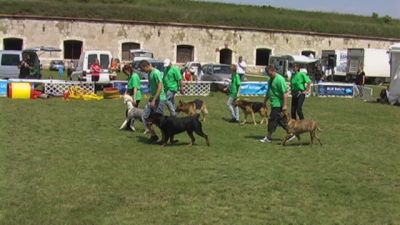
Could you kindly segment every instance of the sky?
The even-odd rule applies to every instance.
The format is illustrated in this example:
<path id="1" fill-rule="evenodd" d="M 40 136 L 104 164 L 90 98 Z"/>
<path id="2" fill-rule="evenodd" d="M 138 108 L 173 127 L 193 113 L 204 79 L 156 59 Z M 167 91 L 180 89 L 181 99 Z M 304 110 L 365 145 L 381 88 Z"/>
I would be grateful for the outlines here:
<path id="1" fill-rule="evenodd" d="M 321 11 L 335 12 L 349 14 L 354 14 L 370 16 L 375 12 L 382 16 L 388 15 L 394 18 L 400 19 L 400 0 L 205 0 L 208 1 L 223 2 L 240 4 L 263 5 L 270 5 L 276 7 L 296 9 L 300 10 Z"/>

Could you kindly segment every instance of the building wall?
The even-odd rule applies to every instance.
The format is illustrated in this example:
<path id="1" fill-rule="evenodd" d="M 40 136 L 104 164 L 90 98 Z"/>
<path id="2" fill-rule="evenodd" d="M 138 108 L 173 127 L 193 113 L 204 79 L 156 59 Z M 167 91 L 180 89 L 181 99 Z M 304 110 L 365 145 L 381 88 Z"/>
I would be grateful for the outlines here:
<path id="1" fill-rule="evenodd" d="M 395 42 L 389 39 L 377 39 L 320 34 L 313 34 L 277 31 L 222 27 L 193 26 L 177 24 L 135 23 L 108 21 L 92 21 L 61 19 L 52 20 L 29 18 L 4 18 L 0 19 L 0 49 L 3 49 L 3 39 L 11 37 L 23 38 L 24 48 L 38 46 L 47 46 L 63 48 L 63 40 L 79 40 L 83 42 L 83 50 L 110 50 L 115 57 L 121 58 L 122 42 L 133 42 L 140 43 L 141 47 L 152 50 L 158 59 L 170 58 L 175 63 L 177 45 L 194 45 L 194 60 L 202 62 L 219 62 L 219 49 L 228 48 L 233 51 L 232 61 L 237 61 L 238 56 L 242 55 L 248 65 L 257 71 L 263 67 L 255 67 L 256 48 L 271 48 L 272 55 L 287 54 L 299 54 L 304 50 L 311 50 L 316 52 L 317 58 L 323 49 L 343 49 L 356 47 L 363 48 L 375 48 L 386 49 Z M 42 55 L 41 59 L 44 64 L 51 59 L 63 59 L 63 52 Z"/>

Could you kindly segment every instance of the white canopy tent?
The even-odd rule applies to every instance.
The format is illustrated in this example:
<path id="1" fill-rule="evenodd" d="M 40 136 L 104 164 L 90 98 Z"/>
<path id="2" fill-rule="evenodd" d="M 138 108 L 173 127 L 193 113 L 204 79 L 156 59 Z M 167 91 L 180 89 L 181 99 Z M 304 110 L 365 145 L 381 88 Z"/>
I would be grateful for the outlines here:
<path id="1" fill-rule="evenodd" d="M 400 101 L 400 43 L 397 43 L 397 44 L 390 46 L 389 52 L 390 56 L 390 71 L 391 81 L 389 89 L 388 98 L 389 102 L 392 104 L 399 103 Z"/>

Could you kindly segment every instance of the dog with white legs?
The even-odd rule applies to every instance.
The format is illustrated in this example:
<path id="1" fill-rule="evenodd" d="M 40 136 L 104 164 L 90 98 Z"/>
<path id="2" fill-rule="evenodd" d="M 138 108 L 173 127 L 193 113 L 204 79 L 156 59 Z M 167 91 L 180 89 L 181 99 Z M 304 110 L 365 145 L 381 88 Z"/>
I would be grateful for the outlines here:
<path id="1" fill-rule="evenodd" d="M 142 117 L 143 113 L 143 109 L 138 108 L 133 105 L 134 100 L 133 99 L 130 95 L 125 94 L 123 97 L 124 99 L 124 104 L 126 104 L 127 110 L 125 121 L 123 123 L 120 128 L 120 130 L 127 129 L 129 129 L 133 131 L 137 131 L 136 130 L 134 126 L 135 119 L 138 120 L 142 121 L 143 125 L 144 124 L 146 132 L 147 130 L 146 124 Z"/>

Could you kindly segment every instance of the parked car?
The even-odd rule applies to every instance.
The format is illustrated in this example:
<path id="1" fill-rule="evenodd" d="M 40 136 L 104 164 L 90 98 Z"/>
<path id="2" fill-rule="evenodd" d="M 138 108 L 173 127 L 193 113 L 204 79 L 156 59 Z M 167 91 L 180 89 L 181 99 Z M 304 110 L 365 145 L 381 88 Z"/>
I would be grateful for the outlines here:
<path id="1" fill-rule="evenodd" d="M 116 78 L 116 74 L 110 74 L 109 72 L 109 68 L 111 61 L 112 56 L 110 51 L 92 50 L 90 51 L 86 51 L 82 52 L 78 62 L 78 64 L 74 71 L 72 72 L 71 77 L 71 78 L 75 80 L 86 81 L 91 81 L 91 76 L 86 76 L 91 74 L 90 73 L 90 67 L 96 58 L 99 59 L 100 65 L 102 69 L 102 70 L 100 74 L 99 83 L 106 83 L 110 81 L 111 80 L 115 80 Z"/>
<path id="2" fill-rule="evenodd" d="M 155 68 L 156 68 L 163 74 L 165 68 L 164 65 L 164 60 L 150 59 L 145 59 Z M 148 78 L 148 74 L 140 70 L 142 69 L 139 68 L 139 64 L 141 60 L 133 60 L 132 64 L 135 71 L 136 72 L 137 72 L 142 80 L 147 80 Z"/>
<path id="3" fill-rule="evenodd" d="M 213 81 L 222 82 L 220 83 L 211 85 L 211 90 L 214 91 L 222 90 L 230 84 L 232 71 L 231 73 L 230 65 L 224 64 L 206 64 L 202 66 L 202 70 L 203 74 L 201 78 L 202 81 Z"/>
<path id="4" fill-rule="evenodd" d="M 59 71 L 57 70 L 61 69 L 65 70 L 65 66 L 63 61 L 61 60 L 52 60 L 50 61 L 50 65 L 49 69 L 52 71 Z"/>
<path id="5" fill-rule="evenodd" d="M 18 78 L 19 76 L 19 70 L 18 66 L 21 60 L 21 51 L 7 50 L 4 50 L 0 51 L 0 78 L 2 79 L 7 78 L 5 79 L 14 78 Z"/>

